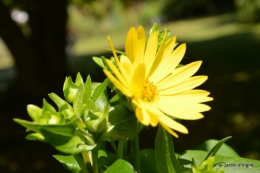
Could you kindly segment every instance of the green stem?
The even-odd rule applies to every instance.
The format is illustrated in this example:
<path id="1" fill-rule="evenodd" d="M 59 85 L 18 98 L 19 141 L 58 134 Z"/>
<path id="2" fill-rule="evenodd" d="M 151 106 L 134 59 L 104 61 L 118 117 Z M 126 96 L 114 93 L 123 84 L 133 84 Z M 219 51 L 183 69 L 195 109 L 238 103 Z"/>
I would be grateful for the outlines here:
<path id="1" fill-rule="evenodd" d="M 112 147 L 112 149 L 113 149 L 115 153 L 117 153 L 117 149 L 116 145 L 114 141 L 111 141 L 110 143 Z"/>
<path id="2" fill-rule="evenodd" d="M 84 173 L 90 173 L 88 169 L 87 169 L 85 164 L 83 160 L 79 154 L 75 154 L 77 155 L 73 155 L 76 160 L 78 163 L 80 167 L 83 172 Z"/>
<path id="3" fill-rule="evenodd" d="M 89 151 L 84 151 L 86 152 L 82 152 L 83 159 L 86 166 L 90 173 L 93 173 L 93 170 L 90 156 L 88 155 L 91 154 Z"/>
<path id="4" fill-rule="evenodd" d="M 128 145 L 128 140 L 125 140 L 124 151 L 124 155 L 127 155 Z"/>
<path id="5" fill-rule="evenodd" d="M 137 135 L 132 141 L 132 145 L 133 161 L 133 165 L 135 169 L 137 172 L 137 173 L 141 173 L 140 162 L 139 146 L 139 136 Z"/>
<path id="6" fill-rule="evenodd" d="M 119 140 L 118 150 L 117 155 L 117 159 L 123 159 L 124 148 L 125 140 Z"/>
<path id="7" fill-rule="evenodd" d="M 93 173 L 99 173 L 98 158 L 98 149 L 96 146 L 92 151 L 92 159 L 93 169 Z"/>

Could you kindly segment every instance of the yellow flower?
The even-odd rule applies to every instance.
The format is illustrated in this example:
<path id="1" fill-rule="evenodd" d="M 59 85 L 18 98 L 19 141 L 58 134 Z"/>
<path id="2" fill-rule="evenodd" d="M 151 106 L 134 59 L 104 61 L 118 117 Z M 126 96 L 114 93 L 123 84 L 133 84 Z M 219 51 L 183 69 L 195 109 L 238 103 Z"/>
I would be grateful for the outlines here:
<path id="1" fill-rule="evenodd" d="M 114 47 L 109 37 L 108 38 L 118 68 L 110 60 L 106 59 L 106 61 L 113 74 L 107 70 L 104 70 L 104 72 L 114 85 L 126 96 L 131 100 L 132 106 L 139 121 L 144 125 L 157 126 L 159 122 L 169 133 L 178 138 L 178 135 L 171 129 L 173 129 L 182 133 L 188 133 L 188 129 L 173 119 L 194 120 L 203 118 L 202 112 L 210 110 L 210 107 L 200 103 L 213 100 L 207 91 L 195 89 L 194 88 L 202 84 L 207 80 L 207 76 L 199 76 L 191 77 L 199 68 L 202 62 L 203 61 L 197 61 L 181 67 L 176 68 L 182 59 L 186 49 L 186 45 L 182 44 L 174 50 L 176 42 L 176 37 L 172 37 L 158 48 L 158 36 L 156 31 L 149 36 L 147 43 L 143 27 L 139 26 L 137 30 L 135 28 L 131 28 L 128 33 L 125 46 L 125 55 L 121 55 L 119 60 L 116 54 Z"/>

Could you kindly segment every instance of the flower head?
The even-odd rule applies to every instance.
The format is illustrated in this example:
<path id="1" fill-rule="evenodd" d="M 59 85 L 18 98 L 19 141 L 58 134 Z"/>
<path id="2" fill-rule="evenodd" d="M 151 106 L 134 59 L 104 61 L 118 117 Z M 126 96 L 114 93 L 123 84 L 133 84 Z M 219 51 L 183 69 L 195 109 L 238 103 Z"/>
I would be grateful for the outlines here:
<path id="1" fill-rule="evenodd" d="M 164 44 L 158 44 L 158 35 L 155 30 L 149 37 L 147 43 L 145 33 L 143 27 L 139 26 L 138 29 L 132 28 L 128 32 L 125 45 L 125 55 L 122 55 L 118 58 L 110 38 L 108 37 L 112 51 L 118 67 L 115 66 L 110 60 L 106 59 L 107 64 L 113 73 L 105 69 L 104 72 L 111 81 L 124 95 L 130 99 L 137 118 L 142 124 L 146 125 L 157 126 L 159 122 L 169 133 L 178 138 L 178 135 L 171 129 L 173 129 L 182 133 L 188 133 L 188 130 L 181 124 L 174 120 L 175 119 L 194 120 L 203 118 L 202 112 L 210 110 L 210 107 L 202 103 L 213 99 L 207 96 L 211 93 L 203 90 L 193 89 L 203 83 L 207 80 L 207 76 L 197 76 L 191 77 L 199 68 L 202 62 L 200 60 L 181 67 L 177 67 L 182 59 L 186 49 L 186 45 L 182 44 L 176 48 L 176 37 L 172 37 L 166 41 L 161 42 Z"/>

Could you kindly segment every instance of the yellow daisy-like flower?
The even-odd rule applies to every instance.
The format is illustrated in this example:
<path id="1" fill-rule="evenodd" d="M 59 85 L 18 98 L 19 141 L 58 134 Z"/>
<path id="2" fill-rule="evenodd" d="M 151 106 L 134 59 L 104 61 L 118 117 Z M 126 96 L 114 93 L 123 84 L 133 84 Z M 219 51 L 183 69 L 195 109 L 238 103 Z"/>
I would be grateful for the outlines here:
<path id="1" fill-rule="evenodd" d="M 207 76 L 197 76 L 191 77 L 199 68 L 202 62 L 203 61 L 197 61 L 181 67 L 176 68 L 182 59 L 186 49 L 186 45 L 182 44 L 175 49 L 176 37 L 172 37 L 158 48 L 158 36 L 156 31 L 149 36 L 147 43 L 145 33 L 143 27 L 139 26 L 138 29 L 132 28 L 129 31 L 126 39 L 125 50 L 126 55 L 121 55 L 119 60 L 116 54 L 114 47 L 109 37 L 108 38 L 118 69 L 110 60 L 106 59 L 107 64 L 113 73 L 112 75 L 108 70 L 104 70 L 104 73 L 119 90 L 132 101 L 132 106 L 139 121 L 144 125 L 157 126 L 159 122 L 169 133 L 178 138 L 178 135 L 171 129 L 173 129 L 182 133 L 188 133 L 187 128 L 173 119 L 195 120 L 203 117 L 202 112 L 210 110 L 210 107 L 200 103 L 213 100 L 207 91 L 195 89 L 194 88 L 202 84 L 207 80 Z"/>

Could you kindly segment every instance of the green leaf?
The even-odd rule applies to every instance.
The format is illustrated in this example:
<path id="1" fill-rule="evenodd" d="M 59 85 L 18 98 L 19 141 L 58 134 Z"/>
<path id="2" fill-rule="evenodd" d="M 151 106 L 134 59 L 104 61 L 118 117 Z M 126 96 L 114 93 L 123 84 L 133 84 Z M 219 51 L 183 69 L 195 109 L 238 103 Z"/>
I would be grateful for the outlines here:
<path id="1" fill-rule="evenodd" d="M 47 132 L 42 132 L 42 133 L 46 140 L 47 141 L 57 150 L 63 153 L 70 154 L 76 154 L 81 153 L 85 151 L 89 151 L 93 149 L 96 146 L 94 145 L 87 145 L 83 142 L 79 136 L 67 137 L 68 136 L 57 135 Z"/>
<path id="2" fill-rule="evenodd" d="M 231 147 L 224 143 L 223 143 L 221 147 L 218 151 L 217 154 L 219 155 L 231 157 L 239 157 L 239 156 Z M 211 140 L 208 140 L 202 143 L 198 146 L 194 148 L 194 150 L 198 150 L 209 151 L 215 146 L 216 146 L 219 141 L 217 140 L 209 139 Z"/>
<path id="3" fill-rule="evenodd" d="M 56 112 L 55 108 L 44 99 L 43 98 L 43 103 L 42 114 L 46 114 L 50 112 L 51 113 L 56 113 Z"/>
<path id="4" fill-rule="evenodd" d="M 27 141 L 28 140 L 32 140 L 37 141 L 46 142 L 44 136 L 42 134 L 38 133 L 32 133 L 26 136 Z"/>
<path id="5" fill-rule="evenodd" d="M 68 109 L 72 112 L 73 112 L 73 109 L 71 105 L 64 100 L 60 98 L 57 94 L 53 93 L 49 94 L 49 96 L 54 102 L 58 107 L 60 112 L 60 109 L 65 105 L 67 105 Z"/>
<path id="6" fill-rule="evenodd" d="M 109 159 L 105 149 L 103 150 L 98 150 L 98 158 L 99 168 L 100 168 L 103 173 L 105 169 L 106 171 L 106 169 L 109 165 Z"/>
<path id="7" fill-rule="evenodd" d="M 76 78 L 75 85 L 79 86 L 84 84 L 84 82 L 82 78 L 80 73 L 78 71 Z"/>
<path id="8" fill-rule="evenodd" d="M 215 165 L 214 169 L 216 170 L 220 169 L 224 171 L 226 173 L 259 173 L 260 167 L 260 162 L 259 160 L 255 160 L 238 157 L 228 157 L 219 155 L 215 155 Z M 205 157 L 206 157 L 208 153 L 204 151 L 194 150 L 187 150 L 180 158 L 180 163 L 186 167 L 186 168 L 190 168 L 190 166 L 192 158 L 194 158 L 196 165 L 200 165 L 201 161 L 202 163 Z"/>
<path id="9" fill-rule="evenodd" d="M 116 160 L 104 173 L 135 173 L 135 171 L 132 165 L 128 162 L 124 160 L 120 159 Z"/>
<path id="10" fill-rule="evenodd" d="M 180 173 L 181 171 L 180 172 L 181 169 L 178 161 L 175 155 L 174 148 L 171 135 L 166 132 L 160 125 L 158 128 L 157 136 L 156 134 L 155 148 L 156 164 L 158 172 L 159 173 Z"/>
<path id="11" fill-rule="evenodd" d="M 41 125 L 36 123 L 18 119 L 14 119 L 14 121 L 27 128 L 30 130 L 40 133 L 44 137 L 44 141 L 50 143 L 54 148 L 63 153 L 71 154 L 75 154 L 80 153 L 84 151 L 88 151 L 94 148 L 96 146 L 94 145 L 86 145 L 82 139 L 79 136 L 75 135 L 75 131 L 77 127 L 77 125 L 75 121 L 73 121 L 67 124 L 61 125 Z"/>
<path id="12" fill-rule="evenodd" d="M 155 173 L 159 172 L 157 170 L 155 158 L 155 151 L 151 149 L 146 149 L 138 151 L 140 152 L 140 160 L 142 173 Z"/>
<path id="13" fill-rule="evenodd" d="M 133 112 L 131 112 L 124 106 L 120 105 L 116 105 L 110 109 L 109 117 L 108 119 L 110 126 L 109 126 L 107 131 L 101 136 L 102 139 L 107 140 L 107 139 L 115 141 L 115 140 L 124 139 L 134 139 L 134 137 L 138 134 L 141 129 L 142 126 L 141 125 L 137 120 Z"/>
<path id="14" fill-rule="evenodd" d="M 78 91 L 74 100 L 73 104 L 73 108 L 76 115 L 81 117 L 83 112 L 83 94 L 84 86 L 81 84 L 78 89 Z"/>
<path id="15" fill-rule="evenodd" d="M 94 92 L 92 96 L 92 99 L 94 102 L 102 95 L 110 81 L 108 80 L 110 79 L 105 79 L 104 82 L 103 82 L 99 85 L 97 87 Z"/>
<path id="16" fill-rule="evenodd" d="M 216 163 L 218 163 L 216 166 L 216 167 L 221 169 L 226 173 L 259 173 L 260 167 L 260 161 L 258 160 L 254 160 L 243 158 L 240 157 L 236 158 L 221 156 L 216 155 L 215 157 L 216 159 Z"/>
<path id="17" fill-rule="evenodd" d="M 94 57 L 92 58 L 94 62 L 102 68 L 105 69 L 107 69 L 106 65 L 104 63 L 102 58 L 98 57 Z"/>
<path id="18" fill-rule="evenodd" d="M 90 76 L 88 75 L 87 79 L 84 86 L 83 96 L 83 100 L 82 100 L 84 104 L 86 101 L 86 100 L 91 98 L 92 90 L 92 85 Z"/>
<path id="19" fill-rule="evenodd" d="M 215 156 L 218 151 L 224 142 L 225 142 L 229 139 L 233 137 L 230 136 L 228 137 L 227 137 L 221 140 L 210 150 L 208 154 L 204 160 L 207 160 L 209 157 L 214 156 Z"/>
<path id="20" fill-rule="evenodd" d="M 81 168 L 80 167 L 76 160 L 73 156 L 74 155 L 53 155 L 53 157 L 61 163 L 63 167 L 73 173 L 80 173 Z"/>
<path id="21" fill-rule="evenodd" d="M 26 120 L 16 119 L 15 117 L 14 121 L 19 124 L 29 129 L 30 130 L 41 133 L 41 131 L 43 131 L 50 132 L 54 134 L 66 136 L 71 137 L 75 134 L 75 130 L 77 126 L 75 122 L 76 121 L 71 121 L 70 123 L 61 125 L 56 125 L 50 124 L 52 125 L 46 124 L 39 124 L 34 122 L 24 121 Z"/>

